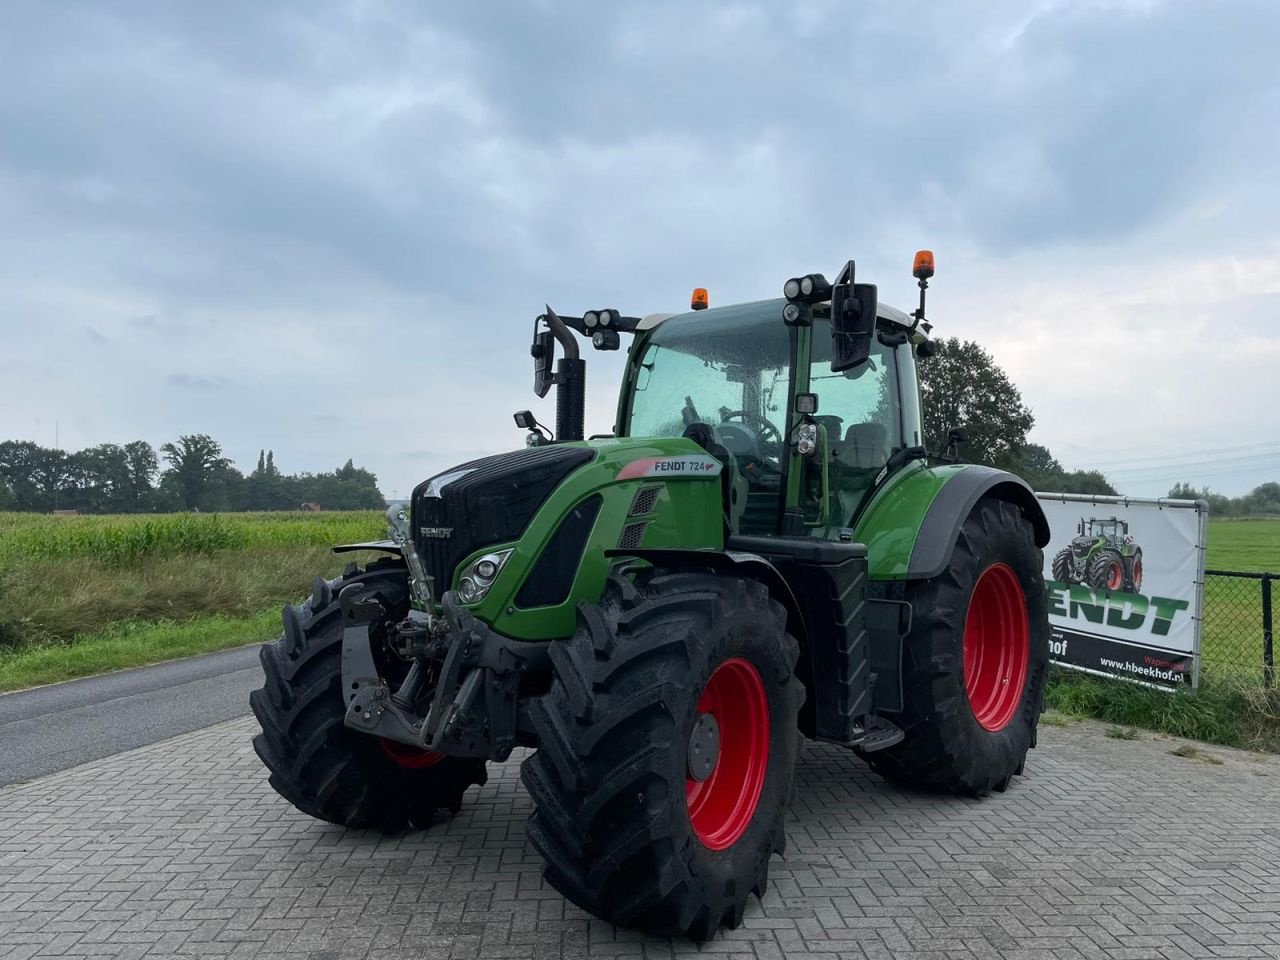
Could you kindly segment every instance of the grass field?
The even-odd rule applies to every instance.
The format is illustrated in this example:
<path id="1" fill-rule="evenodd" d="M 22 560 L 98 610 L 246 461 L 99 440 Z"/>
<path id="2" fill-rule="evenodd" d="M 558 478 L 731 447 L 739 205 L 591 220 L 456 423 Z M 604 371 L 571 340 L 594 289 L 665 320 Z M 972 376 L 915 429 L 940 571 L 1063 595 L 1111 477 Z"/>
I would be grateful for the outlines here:
<path id="1" fill-rule="evenodd" d="M 1206 567 L 1210 569 L 1280 573 L 1280 518 L 1258 518 L 1254 519 L 1210 519 Z"/>
<path id="2" fill-rule="evenodd" d="M 306 595 L 315 576 L 334 577 L 350 559 L 332 555 L 329 545 L 385 536 L 385 520 L 379 511 L 352 513 L 320 513 L 67 517 L 0 513 L 0 690 L 13 689 L 267 639 L 279 628 L 279 606 Z"/>

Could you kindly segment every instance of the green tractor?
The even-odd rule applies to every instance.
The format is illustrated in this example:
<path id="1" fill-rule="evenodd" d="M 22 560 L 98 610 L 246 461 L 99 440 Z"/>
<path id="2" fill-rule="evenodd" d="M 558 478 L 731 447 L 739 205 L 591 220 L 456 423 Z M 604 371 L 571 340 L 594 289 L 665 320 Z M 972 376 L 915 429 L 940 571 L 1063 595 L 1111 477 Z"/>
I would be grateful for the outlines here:
<path id="1" fill-rule="evenodd" d="M 516 424 L 530 431 L 524 449 L 465 463 L 426 480 L 389 513 L 391 539 L 334 548 L 384 554 L 332 581 L 317 579 L 309 600 L 283 610 L 283 636 L 261 650 L 266 683 L 250 699 L 262 729 L 253 742 L 275 789 L 301 811 L 337 825 L 393 831 L 428 826 L 440 811 L 457 811 L 468 788 L 485 784 L 487 766 L 522 748 L 521 776 L 534 806 L 527 829 L 551 885 L 581 908 L 617 924 L 705 940 L 740 922 L 749 895 L 765 896 L 771 855 L 782 852 L 802 737 L 847 747 L 896 784 L 975 796 L 1006 790 L 1035 741 L 1047 670 L 1048 624 L 1041 552 L 1050 530 L 1034 494 L 1022 479 L 924 447 L 916 366 L 934 352 L 923 310 L 933 256 L 923 251 L 915 263 L 921 302 L 911 315 L 878 303 L 876 286 L 856 282 L 851 260 L 832 284 L 818 273 L 786 281 L 783 298 L 709 309 L 700 289 L 689 312 L 631 317 L 612 309 L 562 317 L 549 307 L 534 322 L 535 393 L 557 388 L 554 437 L 525 410 Z M 584 376 L 579 337 L 606 351 L 631 338 L 613 435 L 584 438 Z"/>
<path id="2" fill-rule="evenodd" d="M 1142 551 L 1129 531 L 1128 523 L 1115 517 L 1105 519 L 1091 518 L 1087 521 L 1082 518 L 1078 525 L 1076 537 L 1054 556 L 1051 567 L 1054 579 L 1059 582 L 1085 584 L 1098 589 L 1136 593 L 1141 591 L 1143 576 Z"/>

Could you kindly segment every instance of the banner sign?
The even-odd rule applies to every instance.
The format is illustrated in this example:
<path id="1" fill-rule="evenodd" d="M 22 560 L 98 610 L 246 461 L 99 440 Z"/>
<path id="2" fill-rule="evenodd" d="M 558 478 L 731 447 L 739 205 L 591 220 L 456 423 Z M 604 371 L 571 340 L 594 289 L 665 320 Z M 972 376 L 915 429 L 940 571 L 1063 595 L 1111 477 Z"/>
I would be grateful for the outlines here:
<path id="1" fill-rule="evenodd" d="M 1051 541 L 1043 550 L 1050 625 L 1050 660 L 1072 668 L 1119 677 L 1161 687 L 1198 686 L 1203 583 L 1208 507 L 1204 501 L 1174 500 L 1040 493 L 1039 498 L 1050 525 Z"/>

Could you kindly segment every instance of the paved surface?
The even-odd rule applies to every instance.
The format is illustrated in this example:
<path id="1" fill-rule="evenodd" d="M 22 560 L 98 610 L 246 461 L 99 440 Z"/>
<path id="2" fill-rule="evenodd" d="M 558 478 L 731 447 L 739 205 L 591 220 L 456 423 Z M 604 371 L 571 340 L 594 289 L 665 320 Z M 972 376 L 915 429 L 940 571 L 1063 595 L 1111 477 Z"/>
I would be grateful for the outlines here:
<path id="1" fill-rule="evenodd" d="M 257 644 L 198 657 L 33 689 L 0 696 L 0 785 L 27 780 L 248 714 L 248 693 L 262 683 Z"/>
<path id="2" fill-rule="evenodd" d="M 1206 748 L 1222 765 L 1171 756 L 1172 740 L 1109 740 L 1097 725 L 1046 729 L 1024 777 L 1009 792 L 981 802 L 923 796 L 889 787 L 839 748 L 810 745 L 802 762 L 787 855 L 775 860 L 766 904 L 753 904 L 741 929 L 701 948 L 704 954 L 772 959 L 823 955 L 856 958 L 1093 958 L 1280 957 L 1280 760 Z M 494 769 L 488 787 L 471 793 L 461 815 L 426 832 L 389 839 L 327 826 L 297 813 L 270 791 L 249 745 L 252 720 L 236 720 L 0 792 L 0 957 L 113 957 L 441 958 L 666 957 L 697 954 L 697 947 L 621 932 L 570 907 L 540 881 L 540 863 L 522 833 L 529 806 L 514 762 Z"/>

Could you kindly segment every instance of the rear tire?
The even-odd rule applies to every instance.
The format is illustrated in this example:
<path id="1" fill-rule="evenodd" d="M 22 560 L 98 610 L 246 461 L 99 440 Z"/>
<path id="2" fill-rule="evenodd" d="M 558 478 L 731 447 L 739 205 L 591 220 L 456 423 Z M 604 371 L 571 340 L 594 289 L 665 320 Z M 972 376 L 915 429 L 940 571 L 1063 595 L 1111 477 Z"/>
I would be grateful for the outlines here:
<path id="1" fill-rule="evenodd" d="M 901 784 L 978 796 L 1006 789 L 1013 775 L 1022 773 L 1028 749 L 1034 746 L 1048 668 L 1048 621 L 1041 552 L 1035 545 L 1031 526 L 1017 507 L 1002 500 L 982 499 L 962 526 L 947 569 L 934 579 L 913 584 L 907 591 L 914 619 L 903 649 L 904 709 L 896 718 L 906 737 L 896 746 L 863 755 L 873 769 L 885 778 Z"/>
<path id="2" fill-rule="evenodd" d="M 1143 578 L 1143 558 L 1141 549 L 1137 549 L 1132 557 L 1127 558 L 1125 565 L 1125 591 L 1132 593 L 1141 593 Z"/>
<path id="3" fill-rule="evenodd" d="M 429 827 L 437 810 L 458 811 L 464 791 L 487 780 L 483 760 L 445 757 L 389 742 L 346 728 L 341 668 L 342 621 L 335 597 L 340 588 L 356 581 L 376 590 L 394 620 L 407 611 L 407 591 L 403 567 L 386 563 L 371 565 L 365 574 L 353 569 L 339 582 L 318 581 L 309 601 L 283 609 L 285 629 L 280 638 L 261 647 L 260 657 L 265 673 L 264 686 L 250 695 L 250 705 L 263 730 L 252 740 L 255 751 L 270 772 L 269 783 L 279 794 L 307 815 L 343 826 L 397 832 L 410 827 Z"/>
<path id="4" fill-rule="evenodd" d="M 552 645 L 553 685 L 531 710 L 540 749 L 522 765 L 522 778 L 536 806 L 527 833 L 546 862 L 544 877 L 558 891 L 585 910 L 620 925 L 707 941 L 722 924 L 737 927 L 750 893 L 764 896 L 770 856 L 785 849 L 784 817 L 792 794 L 799 739 L 796 720 L 805 692 L 794 671 L 799 645 L 785 630 L 786 614 L 758 582 L 708 573 L 657 575 L 640 584 L 614 578 L 599 605 L 579 605 L 579 627 L 572 639 Z"/>

